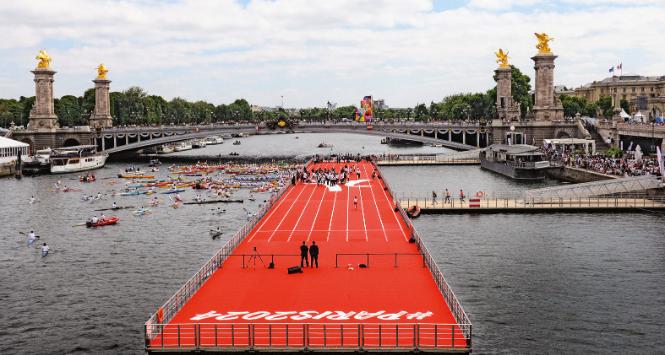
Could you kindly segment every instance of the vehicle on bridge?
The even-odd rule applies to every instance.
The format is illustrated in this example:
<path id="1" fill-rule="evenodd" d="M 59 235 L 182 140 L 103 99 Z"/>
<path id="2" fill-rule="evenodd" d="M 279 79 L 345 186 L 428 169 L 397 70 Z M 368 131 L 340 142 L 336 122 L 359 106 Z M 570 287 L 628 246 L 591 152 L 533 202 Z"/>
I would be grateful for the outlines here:
<path id="1" fill-rule="evenodd" d="M 50 157 L 51 167 L 50 171 L 54 174 L 63 173 L 68 173 L 84 171 L 97 169 L 103 167 L 109 154 L 99 153 L 98 154 L 96 145 L 83 145 L 79 146 L 67 147 L 53 149 Z"/>

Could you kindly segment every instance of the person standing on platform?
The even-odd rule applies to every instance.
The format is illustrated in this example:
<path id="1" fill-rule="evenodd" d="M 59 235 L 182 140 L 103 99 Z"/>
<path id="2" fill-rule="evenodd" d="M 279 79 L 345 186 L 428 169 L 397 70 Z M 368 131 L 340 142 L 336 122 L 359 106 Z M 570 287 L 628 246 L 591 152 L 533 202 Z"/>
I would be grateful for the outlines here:
<path id="1" fill-rule="evenodd" d="M 353 202 L 354 206 L 355 207 L 353 208 L 357 210 L 358 200 L 357 196 L 354 196 Z"/>
<path id="2" fill-rule="evenodd" d="M 300 247 L 301 263 L 301 267 L 308 266 L 309 266 L 308 255 L 309 248 L 307 246 L 305 241 L 303 241 L 301 246 Z"/>
<path id="3" fill-rule="evenodd" d="M 432 194 L 432 204 L 435 205 L 436 205 L 437 201 L 437 195 L 435 191 L 433 189 Z"/>
<path id="4" fill-rule="evenodd" d="M 459 197 L 460 201 L 460 202 L 464 202 L 465 200 L 465 195 L 462 189 L 460 189 Z"/>
<path id="5" fill-rule="evenodd" d="M 448 189 L 446 187 L 445 190 L 445 198 L 444 203 L 451 203 L 451 195 Z"/>
<path id="6" fill-rule="evenodd" d="M 318 245 L 316 245 L 315 241 L 311 241 L 313 242 L 309 248 L 310 257 L 311 261 L 310 267 L 314 267 L 314 264 L 316 264 L 316 268 L 318 268 L 318 259 L 319 249 Z"/>

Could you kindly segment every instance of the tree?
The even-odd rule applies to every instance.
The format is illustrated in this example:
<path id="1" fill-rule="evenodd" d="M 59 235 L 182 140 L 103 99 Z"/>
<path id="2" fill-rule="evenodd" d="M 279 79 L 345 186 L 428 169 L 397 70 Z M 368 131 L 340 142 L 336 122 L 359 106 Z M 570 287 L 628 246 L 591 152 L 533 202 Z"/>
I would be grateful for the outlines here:
<path id="1" fill-rule="evenodd" d="M 70 95 L 66 95 L 58 99 L 54 99 L 54 104 L 55 112 L 58 117 L 58 120 L 61 126 L 70 126 L 81 125 L 85 124 L 84 120 L 82 117 L 82 113 L 81 109 L 79 105 L 79 101 L 77 97 Z"/>
<path id="2" fill-rule="evenodd" d="M 621 99 L 620 102 L 620 107 L 627 113 L 631 113 L 629 101 L 625 99 Z"/>
<path id="3" fill-rule="evenodd" d="M 587 116 L 593 117 L 596 115 L 597 107 L 596 103 L 589 103 L 585 98 L 563 95 L 560 96 L 562 104 L 564 108 L 564 115 L 567 117 L 574 117 L 578 113 L 582 115 Z"/>
<path id="4" fill-rule="evenodd" d="M 531 89 L 530 81 L 530 77 L 522 73 L 518 68 L 511 64 L 512 82 L 511 88 L 513 100 L 521 105 L 521 115 L 523 119 L 528 112 L 532 109 L 533 105 L 532 97 L 530 93 Z"/>
<path id="5" fill-rule="evenodd" d="M 413 118 L 417 121 L 424 121 L 429 119 L 429 112 L 426 105 L 422 103 L 417 105 L 414 108 L 414 114 L 415 118 Z"/>
<path id="6" fill-rule="evenodd" d="M 613 115 L 614 109 L 612 103 L 612 98 L 608 96 L 603 96 L 596 102 L 597 106 L 601 113 L 604 118 L 611 118 Z"/>

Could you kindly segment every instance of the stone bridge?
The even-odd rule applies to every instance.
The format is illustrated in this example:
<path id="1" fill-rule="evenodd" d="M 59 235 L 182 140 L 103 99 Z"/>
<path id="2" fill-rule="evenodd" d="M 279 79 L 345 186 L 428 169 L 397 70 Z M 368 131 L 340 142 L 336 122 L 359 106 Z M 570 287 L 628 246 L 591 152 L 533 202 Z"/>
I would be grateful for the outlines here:
<path id="1" fill-rule="evenodd" d="M 477 124 L 420 124 L 416 123 L 408 124 L 374 124 L 370 125 L 358 123 L 303 123 L 292 129 L 288 130 L 279 129 L 273 130 L 268 128 L 263 124 L 256 125 L 250 124 L 182 126 L 142 127 L 120 128 L 109 128 L 96 131 L 93 135 L 93 144 L 97 145 L 99 150 L 111 154 L 136 150 L 148 147 L 192 139 L 201 138 L 212 135 L 245 134 L 269 134 L 284 131 L 296 133 L 350 133 L 404 139 L 430 144 L 440 145 L 457 150 L 469 150 L 486 146 L 491 141 L 487 129 Z"/>

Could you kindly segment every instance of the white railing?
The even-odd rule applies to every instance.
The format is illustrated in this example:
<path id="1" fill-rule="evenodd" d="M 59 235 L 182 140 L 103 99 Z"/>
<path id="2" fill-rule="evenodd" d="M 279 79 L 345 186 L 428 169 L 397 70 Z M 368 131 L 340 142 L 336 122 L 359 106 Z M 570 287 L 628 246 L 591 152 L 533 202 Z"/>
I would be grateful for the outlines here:
<path id="1" fill-rule="evenodd" d="M 286 184 L 275 194 L 271 196 L 263 206 L 259 210 L 241 229 L 237 231 L 229 241 L 212 257 L 167 301 L 151 316 L 145 324 L 146 334 L 146 339 L 151 339 L 158 335 L 160 329 L 159 325 L 168 323 L 174 316 L 216 270 L 220 268 L 233 251 L 240 243 L 247 236 L 266 213 L 291 185 L 289 178 Z"/>
<path id="2" fill-rule="evenodd" d="M 465 335 L 471 333 L 471 324 L 400 323 L 188 323 L 186 324 L 158 324 L 159 336 L 152 339 L 146 339 L 146 350 L 150 352 L 194 351 L 204 351 L 208 349 L 234 351 L 303 351 L 307 350 L 348 351 L 393 351 L 397 350 L 406 351 L 428 350 L 469 352 L 471 348 L 470 339 Z"/>
<path id="3" fill-rule="evenodd" d="M 465 339 L 467 339 L 470 347 L 471 345 L 472 329 L 471 322 L 452 289 L 450 287 L 424 242 L 398 200 L 395 199 L 395 195 L 388 182 L 384 179 L 383 181 L 390 194 L 393 198 L 393 202 L 407 225 L 412 237 L 418 245 L 419 249 L 423 256 L 425 264 L 429 269 L 436 283 L 458 324 L 469 325 L 463 328 Z"/>

